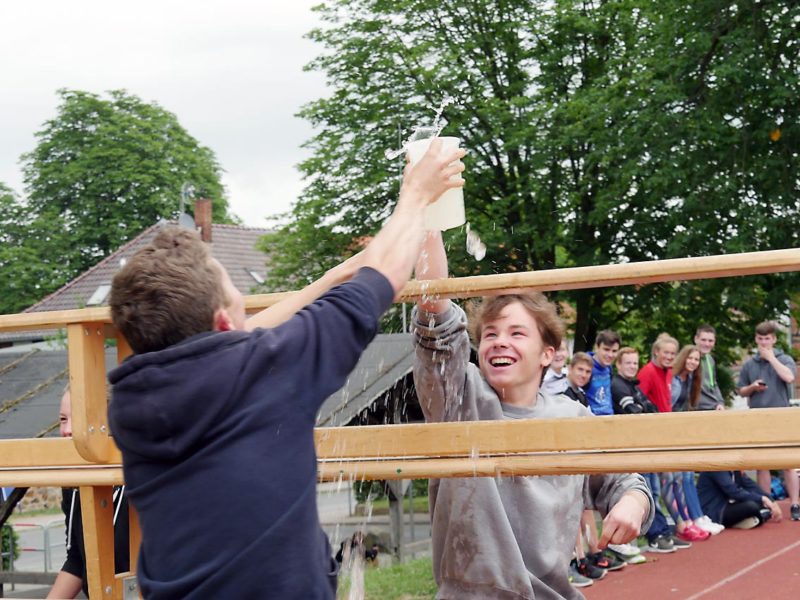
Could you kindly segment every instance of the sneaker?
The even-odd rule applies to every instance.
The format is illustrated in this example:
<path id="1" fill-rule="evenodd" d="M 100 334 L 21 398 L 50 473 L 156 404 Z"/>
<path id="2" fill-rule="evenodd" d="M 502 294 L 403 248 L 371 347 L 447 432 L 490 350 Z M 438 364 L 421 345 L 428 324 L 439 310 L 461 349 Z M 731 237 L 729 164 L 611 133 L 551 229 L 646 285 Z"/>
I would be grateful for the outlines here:
<path id="1" fill-rule="evenodd" d="M 586 558 L 578 560 L 577 567 L 578 573 L 593 580 L 598 580 L 604 578 L 608 574 L 606 570 L 595 566 Z"/>
<path id="2" fill-rule="evenodd" d="M 700 518 L 695 520 L 694 523 L 697 527 L 707 532 L 712 535 L 717 535 L 723 531 L 725 527 L 720 524 L 714 523 L 708 516 L 704 516 Z"/>
<path id="3" fill-rule="evenodd" d="M 646 557 L 641 554 L 637 554 L 626 558 L 625 561 L 629 564 L 639 564 L 647 562 Z"/>
<path id="4" fill-rule="evenodd" d="M 631 544 L 609 544 L 607 548 L 612 551 L 618 556 L 624 559 L 632 556 L 639 555 L 640 551 L 639 547 Z"/>
<path id="5" fill-rule="evenodd" d="M 668 553 L 675 552 L 676 549 L 672 539 L 668 536 L 662 535 L 658 535 L 654 540 L 650 541 L 645 551 L 657 553 Z"/>
<path id="6" fill-rule="evenodd" d="M 700 541 L 704 541 L 710 537 L 710 533 L 692 525 L 684 527 L 683 531 L 677 533 L 677 537 L 687 542 Z"/>
<path id="7" fill-rule="evenodd" d="M 791 520 L 796 521 L 800 521 L 800 504 L 792 504 L 790 510 L 791 516 Z"/>
<path id="8" fill-rule="evenodd" d="M 611 553 L 605 553 L 601 551 L 593 554 L 588 554 L 586 558 L 594 565 L 599 568 L 609 571 L 613 571 L 621 569 L 625 567 L 626 563 L 615 556 Z"/>
<path id="9" fill-rule="evenodd" d="M 744 519 L 731 526 L 737 529 L 751 529 L 758 526 L 761 522 L 757 517 L 753 516 Z"/>
<path id="10" fill-rule="evenodd" d="M 672 542 L 675 549 L 685 549 L 690 548 L 692 544 L 690 542 L 673 535 L 670 538 Z"/>
<path id="11" fill-rule="evenodd" d="M 583 575 L 578 572 L 577 567 L 574 560 L 570 562 L 568 570 L 568 578 L 570 583 L 573 587 L 580 588 L 587 587 L 593 585 L 593 580 L 590 578 Z"/>

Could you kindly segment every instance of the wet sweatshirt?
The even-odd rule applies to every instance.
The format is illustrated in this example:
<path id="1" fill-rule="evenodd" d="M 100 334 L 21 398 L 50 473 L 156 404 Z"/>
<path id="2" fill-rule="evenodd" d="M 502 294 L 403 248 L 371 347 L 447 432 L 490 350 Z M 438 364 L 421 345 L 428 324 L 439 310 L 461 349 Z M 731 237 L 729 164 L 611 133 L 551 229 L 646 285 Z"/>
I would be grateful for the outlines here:
<path id="1" fill-rule="evenodd" d="M 121 450 L 129 500 L 138 512 L 143 536 L 137 572 L 143 597 L 156 599 L 273 598 L 333 599 L 335 595 L 336 570 L 328 541 L 319 524 L 316 500 L 316 460 L 313 430 L 317 411 L 326 397 L 342 387 L 364 348 L 375 336 L 380 315 L 391 303 L 394 291 L 384 275 L 365 267 L 349 282 L 335 288 L 275 329 L 201 333 L 162 351 L 132 356 L 108 375 L 113 386 L 109 415 L 112 434 Z"/>
<path id="2" fill-rule="evenodd" d="M 636 475 L 605 475 L 588 477 L 572 476 L 471 477 L 430 480 L 430 498 L 434 574 L 439 588 L 437 598 L 453 600 L 524 599 L 578 599 L 584 596 L 569 584 L 568 567 L 584 507 L 598 509 L 604 516 L 627 490 L 637 490 L 650 498 L 651 507 L 644 529 L 652 522 L 653 504 L 643 477 Z M 591 412 L 579 403 L 562 396 L 550 396 L 540 392 L 534 407 L 524 408 L 503 404 L 475 365 L 469 362 L 469 343 L 464 312 L 452 303 L 446 313 L 424 314 L 417 310 L 414 317 L 416 352 L 414 375 L 416 390 L 427 421 L 435 422 L 574 417 L 591 417 Z"/>

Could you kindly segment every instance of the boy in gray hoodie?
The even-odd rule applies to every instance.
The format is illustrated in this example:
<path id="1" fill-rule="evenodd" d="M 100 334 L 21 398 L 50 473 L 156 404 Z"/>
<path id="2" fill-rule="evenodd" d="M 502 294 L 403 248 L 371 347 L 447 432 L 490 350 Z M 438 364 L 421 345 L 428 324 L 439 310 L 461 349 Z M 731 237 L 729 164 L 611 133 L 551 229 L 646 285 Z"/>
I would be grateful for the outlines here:
<path id="1" fill-rule="evenodd" d="M 430 499 L 434 573 L 439 589 L 437 598 L 459 600 L 514 599 L 575 599 L 584 597 L 568 582 L 568 566 L 584 507 L 598 510 L 605 516 L 600 546 L 625 543 L 637 537 L 652 522 L 653 502 L 643 478 L 638 475 L 561 476 L 484 478 L 479 477 L 430 480 Z M 450 301 L 422 298 L 414 312 L 416 355 L 414 370 L 415 385 L 427 422 L 449 422 L 538 418 L 591 417 L 589 409 L 563 396 L 550 396 L 538 390 L 544 373 L 563 337 L 563 325 L 552 304 L 540 293 L 497 296 L 485 301 L 472 319 L 472 333 L 477 344 L 480 368 L 469 362 L 470 347 L 465 312 Z M 446 278 L 447 261 L 440 233 L 429 233 L 416 270 L 418 280 Z"/>

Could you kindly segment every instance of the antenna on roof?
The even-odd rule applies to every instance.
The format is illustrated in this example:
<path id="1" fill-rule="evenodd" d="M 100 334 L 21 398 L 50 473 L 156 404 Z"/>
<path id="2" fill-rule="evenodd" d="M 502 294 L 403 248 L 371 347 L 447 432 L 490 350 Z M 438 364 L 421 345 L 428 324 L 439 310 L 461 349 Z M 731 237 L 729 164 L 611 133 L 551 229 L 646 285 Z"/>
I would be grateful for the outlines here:
<path id="1" fill-rule="evenodd" d="M 182 186 L 181 190 L 179 215 L 178 222 L 179 227 L 185 228 L 195 232 L 196 226 L 194 218 L 188 214 L 187 214 L 185 206 L 188 201 L 194 198 L 195 188 L 193 184 L 189 182 L 185 182 Z"/>

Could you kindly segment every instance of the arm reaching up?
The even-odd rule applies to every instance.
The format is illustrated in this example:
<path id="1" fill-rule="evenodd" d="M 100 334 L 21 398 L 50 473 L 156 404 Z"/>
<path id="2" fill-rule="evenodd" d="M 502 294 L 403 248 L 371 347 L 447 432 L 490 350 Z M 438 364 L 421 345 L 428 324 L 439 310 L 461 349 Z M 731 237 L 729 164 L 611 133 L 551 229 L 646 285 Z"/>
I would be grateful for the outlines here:
<path id="1" fill-rule="evenodd" d="M 448 263 L 441 232 L 437 231 L 428 231 L 426 235 L 415 269 L 416 280 L 424 280 L 443 279 L 448 276 Z M 449 305 L 450 299 L 439 299 L 423 296 L 418 302 L 419 310 L 429 313 L 443 313 Z"/>
<path id="2" fill-rule="evenodd" d="M 441 150 L 441 140 L 435 138 L 424 157 L 416 165 L 406 167 L 397 206 L 389 220 L 364 251 L 364 266 L 371 267 L 380 272 L 388 279 L 395 290 L 395 294 L 399 294 L 407 282 L 419 253 L 425 232 L 423 225 L 424 208 L 448 189 L 463 186 L 465 181 L 458 175 L 465 169 L 460 160 L 465 154 L 464 149 Z"/>

